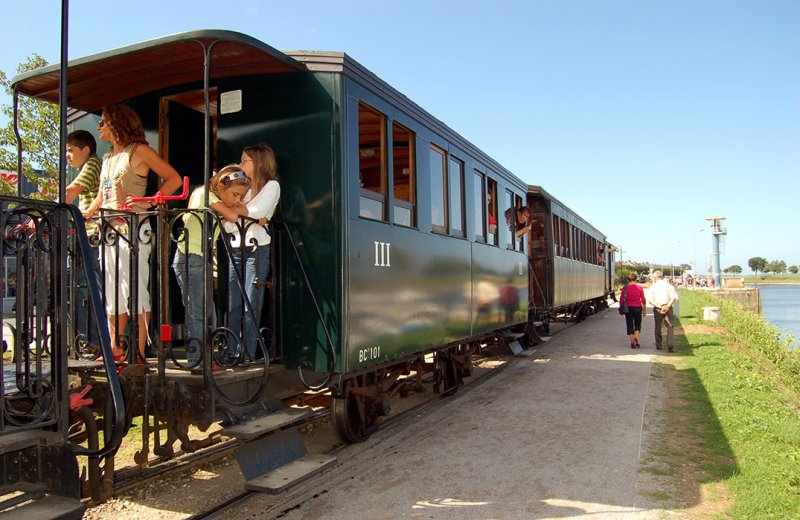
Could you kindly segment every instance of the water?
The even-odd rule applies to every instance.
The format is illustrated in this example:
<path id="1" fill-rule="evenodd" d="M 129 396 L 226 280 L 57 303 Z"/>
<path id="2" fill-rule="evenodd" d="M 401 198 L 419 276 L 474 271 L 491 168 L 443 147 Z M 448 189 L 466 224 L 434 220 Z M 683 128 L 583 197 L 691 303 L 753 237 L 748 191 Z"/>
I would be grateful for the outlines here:
<path id="1" fill-rule="evenodd" d="M 795 345 L 800 345 L 800 285 L 757 285 L 760 290 L 763 315 L 766 320 L 784 330 L 792 333 L 795 337 Z"/>

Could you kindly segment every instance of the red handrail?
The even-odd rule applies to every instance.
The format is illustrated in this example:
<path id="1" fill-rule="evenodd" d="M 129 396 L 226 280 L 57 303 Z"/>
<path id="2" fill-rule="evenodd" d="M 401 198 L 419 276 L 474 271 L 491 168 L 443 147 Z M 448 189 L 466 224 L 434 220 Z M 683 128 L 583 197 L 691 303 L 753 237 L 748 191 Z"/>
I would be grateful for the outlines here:
<path id="1" fill-rule="evenodd" d="M 157 191 L 153 196 L 147 197 L 134 197 L 129 200 L 132 202 L 150 202 L 156 205 L 163 205 L 166 201 L 173 200 L 184 200 L 188 198 L 189 194 L 189 177 L 187 176 L 183 178 L 183 189 L 181 194 L 177 195 L 163 195 L 161 191 Z"/>

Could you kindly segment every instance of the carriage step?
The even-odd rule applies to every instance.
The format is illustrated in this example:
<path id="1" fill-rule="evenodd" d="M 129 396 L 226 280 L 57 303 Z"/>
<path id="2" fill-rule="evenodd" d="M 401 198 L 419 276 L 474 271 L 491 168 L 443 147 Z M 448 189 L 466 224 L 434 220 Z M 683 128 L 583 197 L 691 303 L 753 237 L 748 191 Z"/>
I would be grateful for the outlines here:
<path id="1" fill-rule="evenodd" d="M 248 490 L 274 494 L 280 493 L 286 489 L 299 483 L 335 464 L 338 459 L 334 456 L 319 454 L 308 454 L 292 462 L 246 482 L 245 486 Z"/>
<path id="2" fill-rule="evenodd" d="M 0 436 L 0 455 L 14 452 L 37 446 L 50 446 L 60 444 L 64 442 L 64 438 L 62 434 L 55 432 L 36 430 L 27 430 Z"/>
<path id="3" fill-rule="evenodd" d="M 227 436 L 236 438 L 241 441 L 248 442 L 270 433 L 298 423 L 306 419 L 314 413 L 309 410 L 302 410 L 294 408 L 283 408 L 267 415 L 245 422 L 226 427 L 222 429 L 221 433 Z"/>
<path id="4" fill-rule="evenodd" d="M 234 454 L 246 482 L 246 488 L 271 493 L 277 493 L 308 478 L 336 462 L 336 457 L 309 455 L 297 429 L 292 427 L 250 440 L 242 442 Z"/>
<path id="5" fill-rule="evenodd" d="M 24 518 L 26 520 L 65 520 L 82 519 L 84 511 L 84 506 L 80 500 L 53 495 L 43 495 L 43 491 L 33 491 L 29 493 L 25 492 L 1 503 L 3 508 L 0 512 L 0 519 Z"/>
<path id="6" fill-rule="evenodd" d="M 43 485 L 39 484 L 24 482 L 19 482 L 11 485 L 0 486 L 0 512 L 10 510 L 26 502 L 44 497 L 46 494 L 46 489 Z"/>
<path id="7" fill-rule="evenodd" d="M 524 349 L 519 342 L 515 340 L 509 344 L 509 347 L 514 355 L 516 356 L 521 355 L 524 351 Z"/>

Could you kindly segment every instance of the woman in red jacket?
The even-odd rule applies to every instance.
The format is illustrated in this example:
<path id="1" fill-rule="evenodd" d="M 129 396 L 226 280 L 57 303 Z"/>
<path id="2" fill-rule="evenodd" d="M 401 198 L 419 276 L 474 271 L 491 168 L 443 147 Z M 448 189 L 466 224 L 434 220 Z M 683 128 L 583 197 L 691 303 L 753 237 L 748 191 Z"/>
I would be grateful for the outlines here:
<path id="1" fill-rule="evenodd" d="M 639 348 L 639 337 L 641 329 L 642 318 L 646 315 L 646 300 L 643 288 L 636 283 L 637 275 L 631 272 L 628 276 L 629 283 L 623 287 L 620 297 L 620 305 L 627 303 L 628 307 L 628 311 L 625 315 L 627 332 L 630 338 L 630 348 Z"/>

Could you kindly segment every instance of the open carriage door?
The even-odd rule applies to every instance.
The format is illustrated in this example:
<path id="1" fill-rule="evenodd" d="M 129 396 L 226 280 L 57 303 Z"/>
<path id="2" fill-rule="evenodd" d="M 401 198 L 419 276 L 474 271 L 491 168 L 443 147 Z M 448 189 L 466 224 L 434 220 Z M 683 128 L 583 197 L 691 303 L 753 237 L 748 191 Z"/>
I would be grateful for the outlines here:
<path id="1" fill-rule="evenodd" d="M 162 157 L 166 160 L 182 175 L 190 177 L 190 190 L 204 183 L 205 153 L 204 126 L 204 97 L 202 89 L 161 98 L 159 120 L 159 149 Z M 211 151 L 211 169 L 216 169 L 216 104 L 217 89 L 213 87 L 210 91 Z M 174 207 L 185 207 L 188 201 L 176 201 Z"/>

